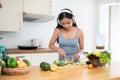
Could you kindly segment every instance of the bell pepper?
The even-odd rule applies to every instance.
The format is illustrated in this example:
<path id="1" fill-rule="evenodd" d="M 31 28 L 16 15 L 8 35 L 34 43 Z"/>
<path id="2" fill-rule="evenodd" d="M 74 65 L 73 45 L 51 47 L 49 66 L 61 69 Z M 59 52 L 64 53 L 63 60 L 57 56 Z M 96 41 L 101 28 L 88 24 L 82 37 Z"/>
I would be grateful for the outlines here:
<path id="1" fill-rule="evenodd" d="M 17 66 L 17 60 L 15 58 L 11 57 L 12 58 L 8 58 L 7 61 L 7 67 L 10 68 L 16 68 Z"/>

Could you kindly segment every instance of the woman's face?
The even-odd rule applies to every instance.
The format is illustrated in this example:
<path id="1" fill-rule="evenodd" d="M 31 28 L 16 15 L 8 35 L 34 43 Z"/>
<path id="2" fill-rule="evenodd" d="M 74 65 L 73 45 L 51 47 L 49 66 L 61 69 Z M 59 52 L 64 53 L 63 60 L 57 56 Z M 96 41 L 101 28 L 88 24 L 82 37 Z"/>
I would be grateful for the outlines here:
<path id="1" fill-rule="evenodd" d="M 68 18 L 63 18 L 60 22 L 64 29 L 70 29 L 68 28 L 72 27 L 73 23 L 73 20 Z"/>

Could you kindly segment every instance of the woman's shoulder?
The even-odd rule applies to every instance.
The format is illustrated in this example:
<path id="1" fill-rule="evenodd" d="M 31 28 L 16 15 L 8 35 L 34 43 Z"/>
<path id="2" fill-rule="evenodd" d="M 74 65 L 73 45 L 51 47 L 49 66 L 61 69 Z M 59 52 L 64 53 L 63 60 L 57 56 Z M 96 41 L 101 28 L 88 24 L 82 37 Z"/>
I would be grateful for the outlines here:
<path id="1" fill-rule="evenodd" d="M 83 32 L 83 30 L 81 28 L 77 27 L 76 26 L 76 30 L 79 32 Z"/>
<path id="2" fill-rule="evenodd" d="M 55 29 L 56 32 L 60 32 L 62 30 L 58 28 Z"/>
<path id="3" fill-rule="evenodd" d="M 79 36 L 81 34 L 83 34 L 83 30 L 81 28 L 77 28 Z"/>
<path id="4" fill-rule="evenodd" d="M 54 32 L 58 34 L 60 34 L 61 30 L 62 29 L 57 28 L 56 27 Z"/>

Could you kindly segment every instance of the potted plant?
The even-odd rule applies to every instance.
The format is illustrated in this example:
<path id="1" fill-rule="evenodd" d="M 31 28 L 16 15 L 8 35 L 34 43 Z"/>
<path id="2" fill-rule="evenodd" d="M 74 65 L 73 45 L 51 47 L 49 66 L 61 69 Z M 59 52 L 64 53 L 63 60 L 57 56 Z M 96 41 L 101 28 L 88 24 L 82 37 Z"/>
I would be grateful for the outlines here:
<path id="1" fill-rule="evenodd" d="M 1 52 L 0 54 L 0 76 L 1 74 L 2 69 L 5 65 L 5 62 L 4 62 Z"/>

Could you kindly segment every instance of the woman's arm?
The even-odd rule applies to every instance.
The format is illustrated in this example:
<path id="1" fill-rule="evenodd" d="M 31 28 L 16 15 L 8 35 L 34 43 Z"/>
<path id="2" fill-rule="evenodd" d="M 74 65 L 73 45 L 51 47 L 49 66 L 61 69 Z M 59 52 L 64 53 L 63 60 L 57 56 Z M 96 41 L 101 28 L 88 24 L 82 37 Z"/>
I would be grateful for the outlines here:
<path id="1" fill-rule="evenodd" d="M 83 52 L 84 48 L 84 35 L 82 30 L 80 30 L 79 35 L 79 49 L 77 53 L 80 54 Z"/>
<path id="2" fill-rule="evenodd" d="M 55 29 L 55 30 L 49 44 L 49 48 L 55 51 L 57 51 L 62 58 L 66 58 L 66 55 L 64 50 L 56 46 L 55 47 L 55 43 L 59 37 L 60 31 L 59 29 Z"/>
<path id="3" fill-rule="evenodd" d="M 60 31 L 58 30 L 60 29 L 55 29 L 54 33 L 53 34 L 49 44 L 49 48 L 55 50 L 53 51 L 58 51 L 59 49 L 59 48 L 55 46 L 55 42 L 56 42 L 59 36 Z"/>
<path id="4" fill-rule="evenodd" d="M 78 34 L 79 44 L 79 49 L 75 55 L 73 56 L 73 60 L 77 60 L 82 52 L 83 52 L 84 48 L 84 35 L 82 30 L 80 30 Z"/>

